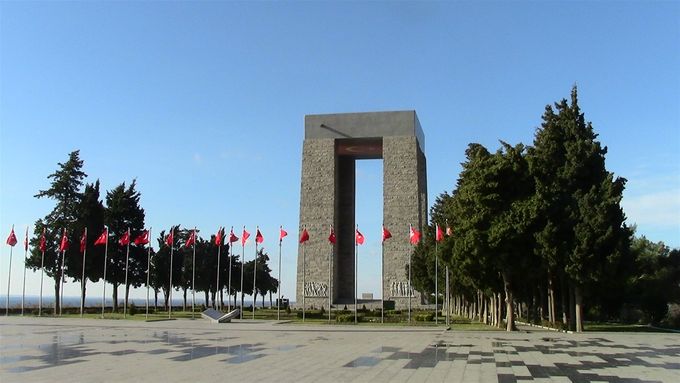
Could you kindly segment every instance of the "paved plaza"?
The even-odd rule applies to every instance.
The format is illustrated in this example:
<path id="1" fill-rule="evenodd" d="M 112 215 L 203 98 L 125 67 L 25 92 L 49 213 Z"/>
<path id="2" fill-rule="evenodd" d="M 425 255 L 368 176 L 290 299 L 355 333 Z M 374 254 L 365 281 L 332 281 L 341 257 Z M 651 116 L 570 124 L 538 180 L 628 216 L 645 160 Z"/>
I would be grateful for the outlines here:
<path id="1" fill-rule="evenodd" d="M 3 317 L 0 321 L 0 382 L 102 382 L 125 381 L 194 382 L 226 381 L 233 382 L 265 381 L 298 382 L 530 382 L 680 382 L 680 334 L 620 333 L 569 334 L 532 330 L 509 333 L 501 331 L 445 331 L 440 328 L 423 328 L 351 326 L 310 326 L 263 321 L 237 321 L 232 323 L 214 324 L 200 319 L 151 322 L 111 320 Z"/>

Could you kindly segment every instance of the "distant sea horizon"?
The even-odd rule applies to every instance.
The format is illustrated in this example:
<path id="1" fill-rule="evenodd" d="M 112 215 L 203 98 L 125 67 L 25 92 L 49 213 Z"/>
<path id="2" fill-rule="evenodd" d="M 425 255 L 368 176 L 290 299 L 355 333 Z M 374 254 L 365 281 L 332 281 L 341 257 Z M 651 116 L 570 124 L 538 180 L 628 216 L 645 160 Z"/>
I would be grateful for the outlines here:
<path id="1" fill-rule="evenodd" d="M 38 308 L 40 299 L 40 295 L 25 295 L 25 308 Z M 63 296 L 64 307 L 80 307 L 80 296 Z M 21 308 L 22 295 L 9 295 L 9 308 Z M 94 297 L 86 296 L 85 303 L 85 307 L 101 307 L 101 297 Z M 52 307 L 54 304 L 54 295 L 43 295 L 43 307 Z M 146 298 L 129 298 L 129 304 L 133 304 L 138 307 L 146 305 Z M 173 307 L 180 306 L 184 303 L 182 298 L 172 297 Z M 196 305 L 204 305 L 205 301 L 202 292 L 199 300 L 199 294 L 196 294 Z M 0 309 L 5 309 L 7 296 L 0 296 Z M 244 299 L 244 306 L 252 306 L 252 299 Z M 113 301 L 109 296 L 105 300 L 106 306 L 111 306 Z M 159 294 L 158 304 L 163 306 L 164 300 L 161 294 Z M 124 297 L 118 297 L 119 305 L 123 305 L 124 301 Z M 154 300 L 153 295 L 150 295 L 149 304 L 153 306 Z M 187 295 L 187 305 L 191 305 L 191 295 Z M 265 299 L 265 307 L 268 307 L 269 299 Z M 258 299 L 257 306 L 261 307 L 262 301 Z M 275 299 L 271 302 L 276 305 Z M 237 299 L 237 303 L 241 302 Z M 296 302 L 289 302 L 293 304 Z"/>

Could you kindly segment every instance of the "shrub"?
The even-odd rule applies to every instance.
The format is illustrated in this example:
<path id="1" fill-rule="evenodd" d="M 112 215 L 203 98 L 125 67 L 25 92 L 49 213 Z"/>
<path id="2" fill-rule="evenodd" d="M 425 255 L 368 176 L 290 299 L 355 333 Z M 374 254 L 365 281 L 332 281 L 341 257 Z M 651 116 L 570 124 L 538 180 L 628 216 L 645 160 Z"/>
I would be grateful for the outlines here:
<path id="1" fill-rule="evenodd" d="M 129 306 L 129 313 L 132 317 L 133 316 L 136 314 L 137 314 L 137 308 L 136 306 L 132 301 Z"/>
<path id="2" fill-rule="evenodd" d="M 353 313 L 349 314 L 341 314 L 336 316 L 336 321 L 339 322 L 346 322 L 344 323 L 354 322 L 355 317 Z M 362 313 L 357 313 L 357 321 L 361 323 L 364 319 L 364 314 Z"/>
<path id="3" fill-rule="evenodd" d="M 414 316 L 414 317 L 416 321 L 427 322 L 432 321 L 434 318 L 434 313 L 433 313 L 429 312 L 431 313 L 419 313 Z"/>

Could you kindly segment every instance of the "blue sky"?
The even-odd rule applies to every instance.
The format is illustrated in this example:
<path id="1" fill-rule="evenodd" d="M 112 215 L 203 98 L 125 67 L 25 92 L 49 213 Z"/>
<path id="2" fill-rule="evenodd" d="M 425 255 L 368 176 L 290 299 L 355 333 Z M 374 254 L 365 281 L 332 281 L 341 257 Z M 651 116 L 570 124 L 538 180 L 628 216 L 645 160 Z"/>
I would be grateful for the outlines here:
<path id="1" fill-rule="evenodd" d="M 569 95 L 572 85 L 578 84 L 581 107 L 608 149 L 607 168 L 628 179 L 623 205 L 630 224 L 637 224 L 639 234 L 680 247 L 680 71 L 680 3 L 674 2 L 376 2 L 286 3 L 180 2 L 0 2 L 0 231 L 4 237 L 14 223 L 20 232 L 51 210 L 54 202 L 32 198 L 37 191 L 48 187 L 47 177 L 71 150 L 80 149 L 89 183 L 99 178 L 105 191 L 136 178 L 148 220 L 155 232 L 175 224 L 200 227 L 205 237 L 221 226 L 262 226 L 267 251 L 276 259 L 276 232 L 281 224 L 292 234 L 283 246 L 283 294 L 293 298 L 304 114 L 415 109 L 425 133 L 429 200 L 454 187 L 467 144 L 476 141 L 495 151 L 499 141 L 531 143 L 545 106 Z M 357 166 L 357 221 L 368 242 L 360 249 L 359 291 L 379 294 L 382 161 L 360 161 Z M 12 293 L 20 293 L 23 251 L 17 246 L 12 267 Z M 3 245 L 0 254 L 0 294 L 6 294 L 9 247 Z M 29 273 L 27 292 L 38 293 L 39 274 Z M 77 295 L 78 286 L 68 282 L 66 294 Z M 87 288 L 92 297 L 101 292 L 101 285 Z M 246 260 L 255 251 L 246 247 Z"/>

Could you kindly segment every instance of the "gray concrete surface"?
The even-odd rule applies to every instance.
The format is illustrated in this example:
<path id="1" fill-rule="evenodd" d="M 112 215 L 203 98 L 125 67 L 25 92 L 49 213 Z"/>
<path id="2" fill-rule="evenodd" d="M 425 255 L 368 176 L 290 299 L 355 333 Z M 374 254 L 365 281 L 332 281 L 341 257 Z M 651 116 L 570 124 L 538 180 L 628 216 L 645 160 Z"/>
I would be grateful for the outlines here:
<path id="1" fill-rule="evenodd" d="M 200 320 L 179 320 L 155 322 L 5 317 L 0 319 L 0 382 L 115 382 L 119 381 L 192 382 L 228 381 L 233 382 L 500 382 L 534 381 L 553 382 L 680 382 L 680 334 L 614 333 L 564 334 L 544 331 L 507 333 L 499 331 L 475 332 L 453 332 L 435 328 L 327 326 L 306 326 L 260 321 L 237 321 L 226 324 L 215 324 Z"/>

